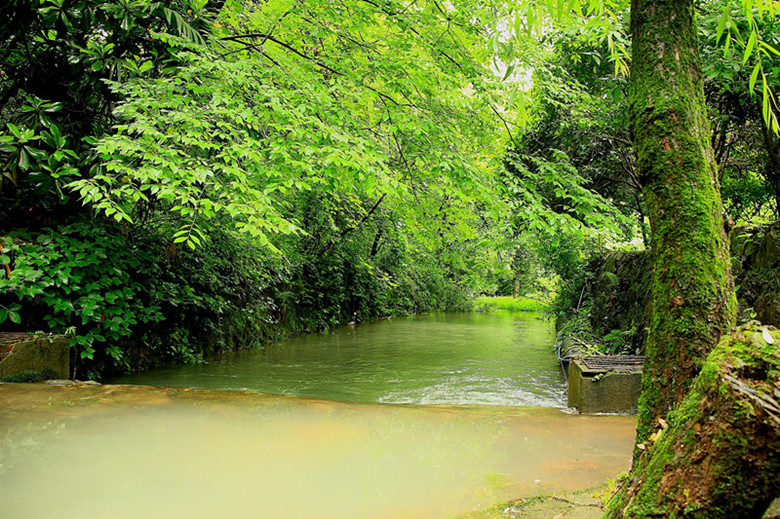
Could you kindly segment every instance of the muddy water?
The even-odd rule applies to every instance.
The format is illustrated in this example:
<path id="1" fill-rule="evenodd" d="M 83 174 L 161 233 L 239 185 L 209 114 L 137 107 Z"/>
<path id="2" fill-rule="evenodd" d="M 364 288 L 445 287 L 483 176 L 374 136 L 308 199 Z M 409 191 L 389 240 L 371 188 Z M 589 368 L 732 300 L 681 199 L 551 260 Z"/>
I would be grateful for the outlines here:
<path id="1" fill-rule="evenodd" d="M 552 348 L 552 324 L 529 314 L 435 314 L 341 328 L 215 359 L 200 365 L 147 372 L 119 381 L 147 386 L 91 386 L 69 387 L 0 385 L 0 519 L 18 519 L 94 517 L 161 519 L 226 518 L 299 519 L 443 519 L 519 496 L 581 489 L 599 484 L 628 467 L 634 432 L 633 417 L 579 417 L 565 412 L 565 383 Z"/>
<path id="2" fill-rule="evenodd" d="M 237 392 L 129 386 L 60 386 L 0 384 L 0 518 L 9 519 L 96 517 L 162 519 L 226 518 L 311 519 L 358 519 L 445 518 L 506 499 L 539 492 L 579 489 L 598 484 L 628 467 L 635 422 L 631 417 L 587 417 L 570 415 L 556 409 L 497 406 L 424 406 L 342 403 L 330 401 Z"/>

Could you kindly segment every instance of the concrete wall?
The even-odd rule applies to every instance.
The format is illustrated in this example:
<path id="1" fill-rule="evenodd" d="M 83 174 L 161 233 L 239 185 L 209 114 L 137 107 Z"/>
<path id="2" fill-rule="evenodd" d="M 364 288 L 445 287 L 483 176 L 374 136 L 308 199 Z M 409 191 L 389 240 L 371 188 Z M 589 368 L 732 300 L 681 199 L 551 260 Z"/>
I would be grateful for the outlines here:
<path id="1" fill-rule="evenodd" d="M 586 414 L 608 413 L 613 414 L 636 414 L 638 400 L 641 390 L 641 371 L 629 372 L 608 372 L 590 369 L 581 359 L 571 359 L 569 370 L 568 406 L 577 408 L 581 413 Z"/>
<path id="2" fill-rule="evenodd" d="M 69 341 L 66 337 L 54 335 L 19 337 L 4 340 L 2 352 L 0 356 L 0 379 L 24 372 L 44 373 L 45 378 L 68 378 L 70 374 L 70 352 Z"/>

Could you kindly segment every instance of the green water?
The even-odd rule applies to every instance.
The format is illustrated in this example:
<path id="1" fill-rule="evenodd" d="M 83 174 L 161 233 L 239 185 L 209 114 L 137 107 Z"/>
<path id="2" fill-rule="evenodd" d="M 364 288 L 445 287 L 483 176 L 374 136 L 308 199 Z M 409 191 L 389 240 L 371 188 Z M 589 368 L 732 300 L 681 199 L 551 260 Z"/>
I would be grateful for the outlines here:
<path id="1" fill-rule="evenodd" d="M 144 385 L 69 386 L 0 384 L 0 519 L 68 519 L 85 516 L 127 519 L 447 519 L 517 497 L 577 490 L 598 485 L 629 467 L 635 427 L 633 416 L 579 416 L 564 412 L 564 381 L 552 349 L 553 333 L 549 323 L 524 314 L 439 314 L 346 327 L 227 356 L 201 365 L 153 371 L 120 380 Z"/>
<path id="2" fill-rule="evenodd" d="M 552 407 L 565 407 L 565 385 L 563 375 L 552 348 L 554 333 L 551 323 L 534 314 L 516 313 L 440 313 L 430 315 L 382 320 L 351 327 L 344 326 L 326 333 L 313 334 L 266 346 L 261 349 L 237 352 L 200 365 L 155 370 L 119 379 L 116 383 L 243 390 L 345 401 L 425 404 L 475 404 Z"/>

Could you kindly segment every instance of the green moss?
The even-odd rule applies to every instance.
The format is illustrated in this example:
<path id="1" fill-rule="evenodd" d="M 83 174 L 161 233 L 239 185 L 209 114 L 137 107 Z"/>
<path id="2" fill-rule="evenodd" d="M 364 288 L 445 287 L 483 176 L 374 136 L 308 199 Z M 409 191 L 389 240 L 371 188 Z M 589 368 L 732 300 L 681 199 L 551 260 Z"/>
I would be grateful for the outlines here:
<path id="1" fill-rule="evenodd" d="M 15 383 L 37 383 L 46 380 L 58 378 L 58 374 L 50 369 L 46 368 L 40 371 L 27 370 L 16 374 L 7 376 L 0 378 L 0 382 Z"/>
<path id="2" fill-rule="evenodd" d="M 666 394 L 683 394 L 695 375 L 701 360 L 710 350 L 718 336 L 728 330 L 734 321 L 736 307 L 729 272 L 729 258 L 721 218 L 721 205 L 708 138 L 709 132 L 703 97 L 702 76 L 697 50 L 696 33 L 691 22 L 693 9 L 691 2 L 646 5 L 645 0 L 635 0 L 632 10 L 632 24 L 635 36 L 631 94 L 633 109 L 632 116 L 640 174 L 643 178 L 653 234 L 654 258 L 654 313 L 647 349 L 648 356 L 659 360 L 649 368 L 656 371 L 654 382 L 662 381 L 667 362 L 676 361 L 676 376 L 664 381 L 657 401 L 647 401 L 644 411 L 646 422 L 667 411 L 668 403 L 675 401 Z"/>
<path id="3" fill-rule="evenodd" d="M 750 458 L 755 450 L 754 437 L 744 434 L 742 424 L 755 423 L 756 411 L 750 401 L 735 398 L 723 380 L 726 375 L 736 376 L 754 386 L 767 385 L 774 387 L 778 379 L 775 369 L 767 369 L 778 364 L 778 345 L 780 341 L 780 331 L 771 331 L 772 345 L 763 338 L 766 328 L 757 323 L 752 323 L 723 338 L 707 359 L 691 390 L 682 403 L 667 415 L 669 426 L 636 461 L 632 473 L 633 478 L 641 478 L 642 486 L 629 505 L 629 496 L 619 493 L 608 505 L 606 517 L 663 517 L 724 518 L 734 516 L 731 507 L 724 507 L 723 503 L 737 496 L 749 503 L 743 510 L 759 507 L 765 497 L 758 488 L 768 488 L 757 484 L 755 479 L 745 477 L 743 461 Z M 702 414 L 702 405 L 706 402 L 730 402 L 727 410 L 718 405 L 716 413 L 722 413 L 715 419 L 723 421 L 723 426 L 711 431 L 714 435 L 709 437 L 713 447 L 729 453 L 726 459 L 720 457 L 713 466 L 715 487 L 708 491 L 708 502 L 699 502 L 694 496 L 679 503 L 680 496 L 685 494 L 681 483 L 678 488 L 669 488 L 668 481 L 662 489 L 663 476 L 672 470 L 683 471 L 686 465 L 700 462 L 688 455 L 696 450 L 700 441 L 692 424 L 699 423 L 710 414 Z M 773 479 L 775 471 L 765 476 Z"/>

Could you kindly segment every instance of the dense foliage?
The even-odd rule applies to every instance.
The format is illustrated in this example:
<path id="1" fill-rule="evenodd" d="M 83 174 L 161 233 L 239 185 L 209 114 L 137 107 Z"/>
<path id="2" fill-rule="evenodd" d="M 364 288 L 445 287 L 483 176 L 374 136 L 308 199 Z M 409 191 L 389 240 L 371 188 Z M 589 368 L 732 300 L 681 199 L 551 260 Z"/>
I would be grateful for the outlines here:
<path id="1" fill-rule="evenodd" d="M 0 19 L 0 265 L 0 326 L 9 330 L 41 330 L 70 334 L 79 370 L 90 375 L 172 361 L 192 361 L 216 351 L 260 343 L 275 337 L 393 313 L 468 308 L 477 294 L 558 296 L 556 310 L 580 306 L 588 256 L 608 248 L 639 248 L 651 242 L 627 128 L 625 81 L 629 47 L 622 29 L 625 3 L 496 3 L 476 1 L 273 1 L 11 0 Z M 715 142 L 722 143 L 723 184 L 733 218 L 744 220 L 777 210 L 777 145 L 765 116 L 767 91 L 778 75 L 766 16 L 746 17 L 713 4 L 702 10 L 703 52 L 712 54 L 708 76 Z M 746 81 L 761 95 L 753 97 L 736 86 Z M 724 54 L 722 40 L 734 41 Z"/>
<path id="2" fill-rule="evenodd" d="M 472 294 L 496 289 L 488 273 L 509 272 L 499 253 L 505 238 L 496 223 L 502 203 L 493 196 L 492 172 L 501 144 L 494 103 L 501 85 L 486 68 L 487 50 L 471 10 L 459 5 L 444 13 L 434 1 L 422 10 L 347 1 L 337 10 L 329 3 L 276 2 L 259 9 L 254 3 L 57 1 L 14 1 L 0 28 L 2 204 L 0 212 L 3 275 L 0 320 L 6 329 L 54 331 L 71 335 L 79 367 L 93 376 L 109 368 L 136 368 L 160 361 L 191 361 L 212 351 L 261 342 L 278 335 L 316 329 L 390 313 L 464 307 Z"/>

